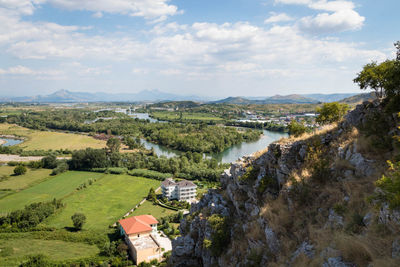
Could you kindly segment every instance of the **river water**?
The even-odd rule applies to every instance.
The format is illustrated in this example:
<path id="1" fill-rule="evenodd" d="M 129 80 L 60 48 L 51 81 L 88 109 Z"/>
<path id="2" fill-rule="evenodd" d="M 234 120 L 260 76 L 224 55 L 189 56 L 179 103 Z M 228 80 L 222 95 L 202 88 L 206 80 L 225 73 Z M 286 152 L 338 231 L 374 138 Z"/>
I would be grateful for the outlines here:
<path id="1" fill-rule="evenodd" d="M 244 156 L 249 155 L 261 150 L 265 149 L 269 144 L 282 138 L 288 137 L 287 133 L 274 132 L 265 130 L 264 129 L 263 134 L 259 140 L 252 142 L 245 142 L 232 146 L 224 151 L 219 153 L 208 154 L 206 155 L 216 159 L 223 163 L 229 163 L 234 162 L 238 159 Z M 156 154 L 160 156 L 165 156 L 169 158 L 178 155 L 182 152 L 171 149 L 166 147 L 151 143 L 143 139 L 142 142 L 147 149 L 153 148 Z"/>
<path id="2" fill-rule="evenodd" d="M 23 140 L 19 139 L 2 138 L 1 138 L 0 139 L 0 140 L 4 140 L 5 142 L 5 143 L 1 145 L 3 146 L 11 146 L 19 144 L 23 142 Z"/>

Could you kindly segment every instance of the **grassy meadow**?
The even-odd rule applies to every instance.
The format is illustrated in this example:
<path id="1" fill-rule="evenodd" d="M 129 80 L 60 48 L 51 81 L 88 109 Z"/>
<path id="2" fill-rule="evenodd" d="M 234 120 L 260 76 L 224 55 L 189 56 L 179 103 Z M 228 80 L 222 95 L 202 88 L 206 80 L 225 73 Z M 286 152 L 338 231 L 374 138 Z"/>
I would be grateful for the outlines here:
<path id="1" fill-rule="evenodd" d="M 53 260 L 63 260 L 76 259 L 93 256 L 99 253 L 98 247 L 94 245 L 90 245 L 82 243 L 75 243 L 56 240 L 50 240 L 28 239 L 23 238 L 19 239 L 0 239 L 0 266 L 17 266 L 30 255 L 44 254 Z"/>
<path id="2" fill-rule="evenodd" d="M 106 143 L 101 140 L 97 140 L 89 136 L 78 134 L 44 131 L 33 130 L 22 127 L 16 125 L 8 124 L 0 124 L 0 135 L 13 135 L 26 138 L 26 141 L 18 145 L 25 150 L 49 150 L 68 149 L 72 150 L 83 149 L 88 147 L 95 148 L 104 148 Z"/>
<path id="3" fill-rule="evenodd" d="M 14 190 L 22 190 L 49 178 L 50 176 L 51 170 L 46 169 L 42 169 L 34 170 L 28 168 L 27 173 L 23 174 L 25 175 L 15 176 L 13 175 L 13 171 L 15 167 L 7 166 L 0 166 L 0 178 L 3 178 L 0 182 L 0 190 L 7 190 L 5 189 Z"/>
<path id="4" fill-rule="evenodd" d="M 54 198 L 61 199 L 74 192 L 75 192 L 77 187 L 91 178 L 99 179 L 106 175 L 102 173 L 76 172 L 66 172 L 48 179 L 43 182 L 21 191 L 7 196 L 0 200 L 0 215 L 17 209 L 22 209 L 25 205 L 30 204 L 35 202 L 48 201 Z"/>
<path id="5" fill-rule="evenodd" d="M 61 212 L 49 218 L 46 223 L 49 226 L 60 228 L 68 227 L 72 227 L 71 216 L 76 212 L 84 213 L 87 219 L 83 229 L 98 230 L 103 230 L 117 221 L 127 212 L 140 202 L 144 198 L 146 197 L 151 187 L 156 188 L 160 186 L 160 182 L 155 180 L 127 175 L 105 175 L 104 177 L 86 188 L 76 192 L 63 200 L 66 206 Z"/>
<path id="6" fill-rule="evenodd" d="M 157 219 L 161 219 L 159 218 L 163 217 L 177 213 L 176 211 L 164 208 L 158 205 L 156 205 L 149 201 L 147 201 L 144 203 L 131 214 L 131 216 L 146 215 L 151 215 L 155 217 Z"/>

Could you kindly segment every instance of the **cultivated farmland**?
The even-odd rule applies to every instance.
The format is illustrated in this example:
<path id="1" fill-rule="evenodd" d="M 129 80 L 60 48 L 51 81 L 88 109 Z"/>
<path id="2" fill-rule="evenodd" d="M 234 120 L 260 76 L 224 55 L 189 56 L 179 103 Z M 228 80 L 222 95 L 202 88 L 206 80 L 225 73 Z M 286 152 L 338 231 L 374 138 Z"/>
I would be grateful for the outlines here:
<path id="1" fill-rule="evenodd" d="M 29 239 L 22 238 L 20 239 L 0 239 L 0 250 L 2 253 L 0 257 L 0 266 L 18 266 L 20 262 L 30 255 L 42 254 L 47 256 L 53 260 L 61 260 L 76 259 L 91 256 L 98 254 L 99 250 L 97 246 L 80 243 L 67 242 L 58 240 L 51 240 Z"/>
<path id="2" fill-rule="evenodd" d="M 8 196 L 0 200 L 0 215 L 17 209 L 22 209 L 26 205 L 31 203 L 51 200 L 54 198 L 61 199 L 74 192 L 78 186 L 91 178 L 94 179 L 99 179 L 106 175 L 105 174 L 99 173 L 77 172 L 66 172 L 27 189 L 21 191 Z"/>
<path id="3" fill-rule="evenodd" d="M 44 180 L 49 178 L 51 170 L 45 169 L 40 169 L 36 170 L 28 169 L 27 173 L 23 175 L 17 176 L 13 176 L 13 171 L 15 167 L 7 166 L 0 166 L 0 176 L 2 179 L 0 182 L 0 190 L 10 189 L 11 190 L 21 190 L 27 188 Z"/>
<path id="4" fill-rule="evenodd" d="M 63 200 L 66 206 L 60 213 L 50 218 L 47 222 L 48 226 L 58 227 L 56 228 L 72 227 L 71 216 L 76 212 L 83 213 L 87 219 L 84 229 L 97 230 L 103 230 L 117 221 L 128 211 L 138 204 L 141 200 L 147 196 L 148 192 L 151 187 L 156 188 L 160 185 L 159 181 L 139 177 L 135 177 L 128 175 L 105 175 L 103 178 L 97 181 Z"/>

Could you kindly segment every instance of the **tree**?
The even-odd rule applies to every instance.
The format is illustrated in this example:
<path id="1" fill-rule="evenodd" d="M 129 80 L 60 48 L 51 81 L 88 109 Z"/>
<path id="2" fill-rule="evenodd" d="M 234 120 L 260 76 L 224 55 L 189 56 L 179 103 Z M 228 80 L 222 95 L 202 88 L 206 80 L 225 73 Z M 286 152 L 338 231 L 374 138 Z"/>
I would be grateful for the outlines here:
<path id="1" fill-rule="evenodd" d="M 147 200 L 151 201 L 155 201 L 156 199 L 156 194 L 154 189 L 152 188 L 150 188 L 147 198 Z"/>
<path id="2" fill-rule="evenodd" d="M 25 166 L 21 165 L 17 165 L 14 169 L 14 174 L 18 176 L 18 175 L 22 175 L 26 173 L 27 172 L 27 168 Z"/>
<path id="3" fill-rule="evenodd" d="M 400 43 L 399 41 L 394 44 L 397 50 L 397 56 L 395 60 L 387 60 L 379 64 L 375 62 L 370 63 L 364 66 L 362 70 L 353 81 L 359 85 L 362 90 L 370 89 L 375 90 L 376 94 L 378 98 L 382 98 L 387 96 L 392 97 L 398 97 L 400 94 Z"/>
<path id="4" fill-rule="evenodd" d="M 80 213 L 76 213 L 70 217 L 72 221 L 74 226 L 77 230 L 81 230 L 83 226 L 86 221 L 86 216 L 84 214 Z"/>
<path id="5" fill-rule="evenodd" d="M 113 137 L 109 139 L 108 140 L 106 144 L 110 151 L 113 152 L 119 152 L 120 147 L 121 145 L 121 141 L 117 138 Z"/>
<path id="6" fill-rule="evenodd" d="M 50 155 L 45 157 L 41 159 L 43 167 L 44 168 L 49 169 L 53 169 L 57 167 L 57 159 L 55 155 Z"/>
<path id="7" fill-rule="evenodd" d="M 316 110 L 319 114 L 316 120 L 319 124 L 327 124 L 335 122 L 340 121 L 347 112 L 349 110 L 349 106 L 346 104 L 341 104 L 337 102 L 333 102 L 331 103 L 324 103 L 322 107 L 318 108 Z"/>
<path id="8" fill-rule="evenodd" d="M 305 133 L 310 130 L 303 124 L 298 122 L 294 120 L 292 120 L 288 126 L 289 132 L 290 134 L 295 136 L 296 137 L 297 137 Z"/>
<path id="9" fill-rule="evenodd" d="M 394 74 L 393 72 L 395 68 L 396 60 L 387 60 L 379 64 L 377 62 L 373 62 L 365 65 L 362 70 L 353 81 L 358 84 L 361 89 L 364 90 L 370 89 L 374 90 L 378 98 L 384 98 L 387 94 L 387 90 L 390 86 L 391 78 Z"/>

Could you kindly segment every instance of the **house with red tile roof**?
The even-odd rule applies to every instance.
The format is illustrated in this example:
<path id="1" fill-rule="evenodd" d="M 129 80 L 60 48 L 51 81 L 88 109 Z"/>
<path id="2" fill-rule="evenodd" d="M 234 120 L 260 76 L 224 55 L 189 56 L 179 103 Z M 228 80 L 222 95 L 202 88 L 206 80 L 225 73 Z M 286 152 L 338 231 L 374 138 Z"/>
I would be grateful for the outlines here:
<path id="1" fill-rule="evenodd" d="M 140 264 L 142 262 L 149 262 L 154 259 L 160 260 L 162 257 L 161 247 L 154 235 L 158 234 L 157 233 L 157 226 L 158 222 L 153 216 L 149 215 L 140 215 L 120 220 L 119 223 L 120 227 L 121 235 L 123 235 L 127 244 L 129 248 L 130 253 L 136 264 Z"/>

